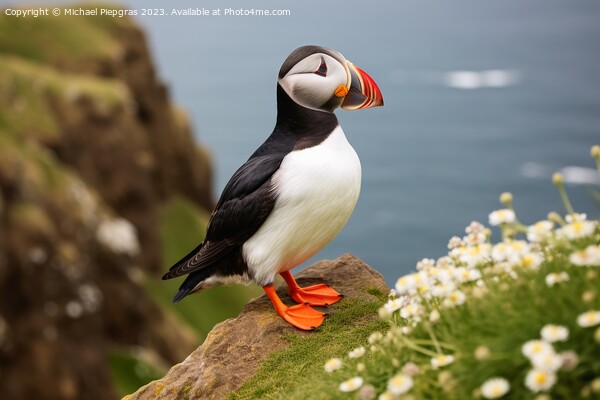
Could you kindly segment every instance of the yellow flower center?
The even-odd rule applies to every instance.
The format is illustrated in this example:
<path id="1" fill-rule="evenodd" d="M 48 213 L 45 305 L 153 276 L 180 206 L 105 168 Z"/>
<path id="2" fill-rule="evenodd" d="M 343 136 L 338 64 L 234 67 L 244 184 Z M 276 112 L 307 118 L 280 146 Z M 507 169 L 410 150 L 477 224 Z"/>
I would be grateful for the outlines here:
<path id="1" fill-rule="evenodd" d="M 547 380 L 546 374 L 540 373 L 538 374 L 537 374 L 535 378 L 535 382 L 538 384 L 542 384 L 546 382 Z"/>

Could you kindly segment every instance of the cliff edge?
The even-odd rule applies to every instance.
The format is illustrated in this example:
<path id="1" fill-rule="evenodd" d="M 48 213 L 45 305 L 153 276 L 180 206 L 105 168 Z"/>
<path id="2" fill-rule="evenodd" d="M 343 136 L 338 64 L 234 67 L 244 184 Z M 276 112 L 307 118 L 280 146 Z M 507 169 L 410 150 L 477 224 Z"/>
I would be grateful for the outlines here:
<path id="1" fill-rule="evenodd" d="M 61 17 L 15 18 L 0 12 L 0 384 L 3 399 L 115 399 L 131 385 L 125 373 L 144 383 L 190 353 L 200 338 L 168 309 L 159 306 L 145 287 L 164 267 L 161 222 L 173 201 L 184 203 L 197 214 L 207 214 L 212 207 L 210 157 L 194 140 L 186 115 L 171 103 L 167 89 L 158 77 L 142 30 L 128 18 L 94 17 Z"/>
<path id="2" fill-rule="evenodd" d="M 302 332 L 288 324 L 276 314 L 268 298 L 264 295 L 248 303 L 239 316 L 221 323 L 212 330 L 203 344 L 189 355 L 183 362 L 173 367 L 164 377 L 145 386 L 124 399 L 129 400 L 143 400 L 253 398 L 269 397 L 265 389 L 272 398 L 288 398 L 291 382 L 285 373 L 309 376 L 303 372 L 323 368 L 327 355 L 362 344 L 368 334 L 383 326 L 375 310 L 381 305 L 381 297 L 389 292 L 382 276 L 354 256 L 347 254 L 335 260 L 321 261 L 298 274 L 297 279 L 302 287 L 322 282 L 330 285 L 345 296 L 341 301 L 329 307 L 319 307 L 318 309 L 329 314 L 323 326 L 312 332 Z M 298 351 L 298 357 L 307 357 L 303 363 L 292 361 L 294 368 L 289 368 L 285 361 L 274 361 L 278 368 L 272 369 L 265 365 L 272 356 L 285 351 Z M 286 284 L 278 288 L 278 295 L 288 304 L 295 304 L 287 294 Z M 262 380 L 260 376 L 261 367 L 269 379 Z M 285 382 L 285 387 L 273 382 L 278 378 Z M 297 387 L 301 387 L 302 379 L 293 379 Z M 289 360 L 294 360 L 296 356 L 284 356 Z M 277 393 L 278 388 L 287 392 Z"/>

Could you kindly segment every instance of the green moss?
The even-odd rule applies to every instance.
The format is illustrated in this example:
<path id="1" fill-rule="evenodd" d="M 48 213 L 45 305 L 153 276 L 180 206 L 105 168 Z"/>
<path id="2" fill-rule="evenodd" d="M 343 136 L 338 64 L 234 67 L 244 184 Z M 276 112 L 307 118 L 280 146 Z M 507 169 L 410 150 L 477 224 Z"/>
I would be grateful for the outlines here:
<path id="1" fill-rule="evenodd" d="M 377 317 L 377 311 L 383 302 L 352 299 L 346 299 L 335 305 L 335 311 L 318 330 L 307 335 L 290 334 L 285 337 L 290 343 L 290 347 L 282 351 L 271 354 L 262 364 L 257 374 L 252 378 L 238 391 L 228 396 L 229 400 L 252 399 L 315 399 L 324 398 L 324 388 L 322 383 L 325 379 L 327 374 L 323 368 L 326 361 L 333 357 L 338 357 L 357 347 L 365 344 L 370 334 L 377 331 L 385 331 L 388 325 Z"/>
<path id="2" fill-rule="evenodd" d="M 85 98 L 97 110 L 108 112 L 116 108 L 125 106 L 129 100 L 129 93 L 124 84 L 114 80 L 85 76 L 81 76 L 61 73 L 50 67 L 35 64 L 14 56 L 1 56 L 0 61 L 0 126 L 5 134 L 11 136 L 19 141 L 26 137 L 39 139 L 43 141 L 58 137 L 59 129 L 53 108 L 56 102 L 65 104 Z"/>
<path id="3" fill-rule="evenodd" d="M 64 15 L 56 17 L 51 15 L 34 18 L 18 18 L 0 13 L 0 53 L 13 54 L 39 63 L 58 64 L 68 64 L 71 60 L 77 62 L 86 60 L 117 56 L 119 48 L 117 30 L 119 26 L 129 24 L 129 18 L 113 18 L 109 16 L 72 16 Z M 87 5 L 82 8 L 94 8 L 95 6 Z"/>

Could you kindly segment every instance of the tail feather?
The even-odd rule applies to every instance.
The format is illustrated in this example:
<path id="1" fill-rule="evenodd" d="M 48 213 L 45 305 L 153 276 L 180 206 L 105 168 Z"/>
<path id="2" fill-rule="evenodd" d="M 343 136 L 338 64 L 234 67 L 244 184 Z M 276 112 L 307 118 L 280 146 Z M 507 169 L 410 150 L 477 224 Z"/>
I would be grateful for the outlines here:
<path id="1" fill-rule="evenodd" d="M 179 302 L 191 292 L 192 288 L 186 288 L 180 288 L 176 295 L 174 297 L 172 301 L 175 304 Z"/>
<path id="2" fill-rule="evenodd" d="M 207 268 L 201 270 L 190 273 L 183 282 L 179 288 L 179 290 L 176 294 L 173 299 L 173 303 L 177 303 L 185 297 L 190 294 L 196 291 L 197 286 L 203 281 L 212 275 L 214 271 L 212 268 Z"/>

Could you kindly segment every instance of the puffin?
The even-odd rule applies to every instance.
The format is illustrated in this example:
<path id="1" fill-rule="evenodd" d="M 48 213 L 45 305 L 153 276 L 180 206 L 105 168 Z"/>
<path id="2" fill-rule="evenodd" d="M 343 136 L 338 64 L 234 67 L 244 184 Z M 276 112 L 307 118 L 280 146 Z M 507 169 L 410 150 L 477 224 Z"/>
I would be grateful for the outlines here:
<path id="1" fill-rule="evenodd" d="M 348 141 L 334 113 L 335 109 L 357 110 L 384 105 L 382 94 L 374 79 L 335 50 L 315 45 L 307 45 L 295 49 L 282 64 L 277 79 L 277 114 L 275 127 L 267 139 L 233 175 L 225 187 L 209 220 L 204 241 L 171 267 L 162 280 L 187 275 L 173 299 L 175 304 L 189 294 L 218 285 L 254 283 L 262 287 L 280 317 L 300 330 L 314 330 L 324 322 L 325 314 L 312 307 L 332 305 L 343 297 L 326 283 L 301 288 L 290 271 L 317 253 L 337 235 L 349 219 L 358 200 L 361 186 L 361 164 L 356 152 Z M 286 306 L 275 291 L 274 281 L 280 274 L 289 288 L 289 295 L 298 305 Z"/>

